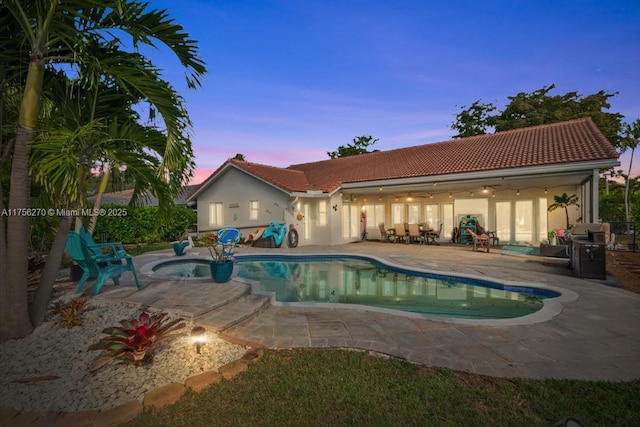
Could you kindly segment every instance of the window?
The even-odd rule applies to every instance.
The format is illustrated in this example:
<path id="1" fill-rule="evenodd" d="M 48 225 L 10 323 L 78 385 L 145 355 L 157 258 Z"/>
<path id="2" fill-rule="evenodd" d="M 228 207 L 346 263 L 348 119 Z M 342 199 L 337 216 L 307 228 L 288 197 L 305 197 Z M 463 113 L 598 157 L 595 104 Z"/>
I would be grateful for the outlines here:
<path id="1" fill-rule="evenodd" d="M 421 222 L 420 209 L 421 205 L 418 203 L 410 203 L 412 204 L 408 204 L 408 220 L 407 222 L 412 224 L 416 224 Z"/>
<path id="2" fill-rule="evenodd" d="M 326 226 L 327 224 L 327 201 L 322 200 L 318 202 L 318 225 L 321 226 Z"/>
<path id="3" fill-rule="evenodd" d="M 342 214 L 343 234 L 343 238 L 346 239 L 352 238 L 360 236 L 360 211 L 356 205 L 352 205 L 344 204 Z"/>
<path id="4" fill-rule="evenodd" d="M 219 226 L 223 225 L 223 219 L 222 214 L 223 202 L 211 202 L 209 205 L 209 226 Z"/>
<path id="5" fill-rule="evenodd" d="M 405 205 L 401 203 L 395 203 L 391 205 L 392 213 L 392 222 L 394 225 L 397 224 L 403 224 L 405 221 Z"/>
<path id="6" fill-rule="evenodd" d="M 515 233 L 516 241 L 521 242 L 531 242 L 533 237 L 533 200 L 524 200 L 522 201 L 516 201 L 515 206 Z"/>
<path id="7" fill-rule="evenodd" d="M 497 236 L 504 242 L 511 242 L 511 210 L 512 204 L 508 201 L 504 201 L 502 202 L 496 202 L 495 206 L 496 214 L 496 228 Z"/>
<path id="8" fill-rule="evenodd" d="M 251 200 L 249 206 L 250 204 L 250 208 L 249 219 L 252 220 L 256 220 L 258 219 L 259 207 L 259 202 L 255 200 Z"/>
<path id="9" fill-rule="evenodd" d="M 547 198 L 539 198 L 539 218 L 538 237 L 540 241 L 548 238 L 547 231 L 548 223 L 548 219 Z"/>
<path id="10" fill-rule="evenodd" d="M 367 228 L 373 228 L 378 229 L 378 225 L 385 222 L 384 217 L 384 204 L 368 204 L 363 206 L 366 213 Z"/>
<path id="11" fill-rule="evenodd" d="M 425 204 L 424 209 L 424 219 L 427 226 L 432 229 L 435 230 L 439 229 L 440 223 L 438 213 L 438 204 Z"/>

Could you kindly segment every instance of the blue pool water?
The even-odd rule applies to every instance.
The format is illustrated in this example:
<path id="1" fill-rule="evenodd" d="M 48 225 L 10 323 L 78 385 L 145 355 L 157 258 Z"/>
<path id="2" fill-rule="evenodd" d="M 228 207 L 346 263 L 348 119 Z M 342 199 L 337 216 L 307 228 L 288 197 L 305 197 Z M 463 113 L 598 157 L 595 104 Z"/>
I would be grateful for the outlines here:
<path id="1" fill-rule="evenodd" d="M 261 290 L 275 293 L 276 300 L 283 302 L 324 302 L 362 305 L 449 317 L 487 319 L 514 318 L 532 313 L 542 308 L 542 299 L 560 296 L 555 292 L 539 288 L 507 286 L 493 281 L 415 271 L 387 265 L 368 257 L 358 256 L 315 255 L 311 256 L 250 255 L 237 257 L 237 276 L 258 282 Z M 208 262 L 204 260 L 177 260 L 161 264 L 153 270 L 169 277 L 210 277 Z"/>

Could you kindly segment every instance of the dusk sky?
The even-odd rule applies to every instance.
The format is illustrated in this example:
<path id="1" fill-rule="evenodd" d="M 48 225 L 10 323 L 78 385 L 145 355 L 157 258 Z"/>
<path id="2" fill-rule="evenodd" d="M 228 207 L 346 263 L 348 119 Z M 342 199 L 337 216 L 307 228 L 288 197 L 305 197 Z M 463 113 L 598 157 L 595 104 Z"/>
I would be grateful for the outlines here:
<path id="1" fill-rule="evenodd" d="M 459 110 L 479 99 L 503 108 L 509 96 L 555 84 L 555 96 L 574 90 L 585 96 L 602 90 L 619 93 L 612 99 L 610 112 L 620 112 L 628 123 L 640 117 L 640 2 L 636 0 L 616 1 L 423 1 L 311 1 L 289 0 L 275 1 L 149 0 L 152 8 L 166 8 L 199 45 L 208 70 L 201 88 L 194 91 L 185 88 L 182 71 L 160 51 L 150 55 L 185 98 L 194 124 L 193 139 L 197 170 L 193 183 L 199 183 L 226 160 L 239 152 L 252 162 L 281 166 L 328 159 L 327 152 L 351 142 L 354 137 L 367 134 L 379 139 L 375 149 L 383 150 L 447 140 L 455 133 L 449 128 Z M 636 153 L 632 175 L 640 174 L 640 154 Z M 620 158 L 626 171 L 630 156 Z"/>

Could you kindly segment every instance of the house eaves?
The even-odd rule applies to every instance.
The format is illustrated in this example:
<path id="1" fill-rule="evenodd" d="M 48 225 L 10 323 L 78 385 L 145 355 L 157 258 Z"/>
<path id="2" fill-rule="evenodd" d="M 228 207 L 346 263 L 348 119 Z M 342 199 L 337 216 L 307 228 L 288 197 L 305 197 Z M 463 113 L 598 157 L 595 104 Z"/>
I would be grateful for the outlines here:
<path id="1" fill-rule="evenodd" d="M 364 189 L 385 187 L 421 185 L 427 184 L 458 183 L 477 180 L 513 178 L 530 178 L 545 175 L 555 175 L 559 176 L 581 172 L 586 173 L 595 169 L 606 169 L 620 165 L 620 162 L 615 159 L 608 159 L 593 161 L 546 165 L 507 169 L 436 175 L 395 179 L 390 179 L 369 181 L 347 182 L 342 184 L 341 188 L 345 190 L 354 189 Z"/>

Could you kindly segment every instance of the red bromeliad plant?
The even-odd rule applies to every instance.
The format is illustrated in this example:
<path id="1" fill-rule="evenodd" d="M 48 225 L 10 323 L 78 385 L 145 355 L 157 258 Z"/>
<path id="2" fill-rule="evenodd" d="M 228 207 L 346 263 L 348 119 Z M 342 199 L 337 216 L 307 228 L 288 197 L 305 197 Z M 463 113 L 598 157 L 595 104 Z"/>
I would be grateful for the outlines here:
<path id="1" fill-rule="evenodd" d="M 95 371 L 116 358 L 123 357 L 135 363 L 141 363 L 151 352 L 156 344 L 165 339 L 178 335 L 173 332 L 186 326 L 183 319 L 179 318 L 169 321 L 165 321 L 166 313 L 149 314 L 143 311 L 138 318 L 130 320 L 126 319 L 120 321 L 122 326 L 104 328 L 103 333 L 109 335 L 89 346 L 88 350 L 105 350 L 106 354 L 96 361 L 89 371 Z"/>

